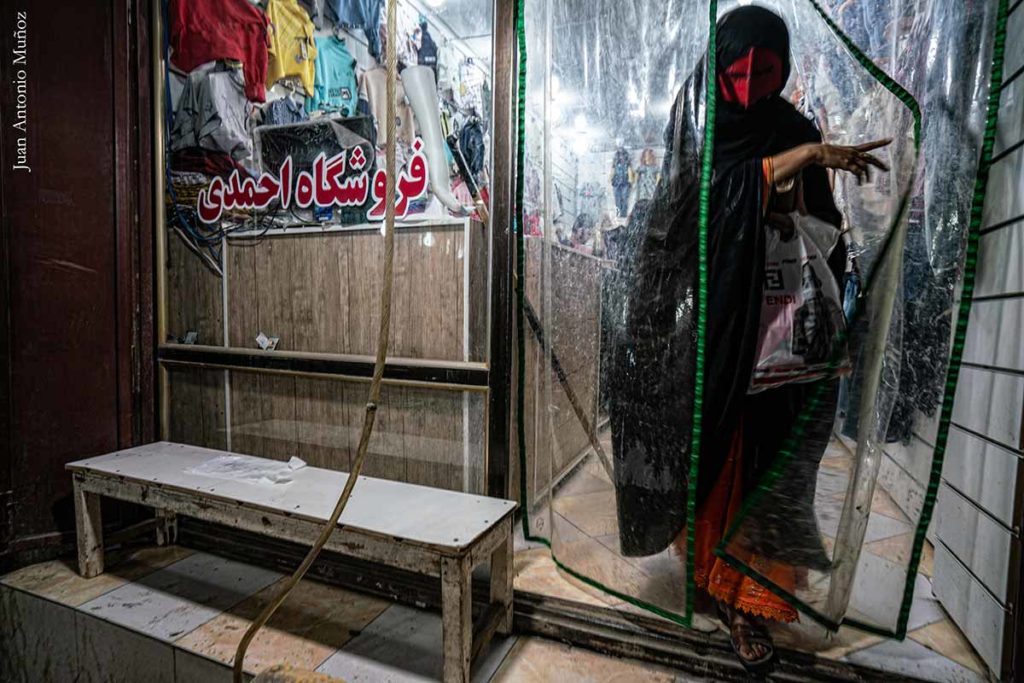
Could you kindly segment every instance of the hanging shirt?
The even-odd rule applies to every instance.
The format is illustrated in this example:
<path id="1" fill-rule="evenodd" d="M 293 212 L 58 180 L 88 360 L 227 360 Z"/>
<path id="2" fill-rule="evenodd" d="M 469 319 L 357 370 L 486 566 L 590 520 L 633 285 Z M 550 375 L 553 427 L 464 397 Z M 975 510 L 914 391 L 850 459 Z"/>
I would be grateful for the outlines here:
<path id="1" fill-rule="evenodd" d="M 273 100 L 263 107 L 263 125 L 277 125 L 298 123 L 307 120 L 308 117 L 302 105 L 298 103 L 290 97 L 281 98 Z"/>
<path id="2" fill-rule="evenodd" d="M 221 64 L 214 64 L 195 69 L 191 72 L 180 97 L 171 133 L 170 150 L 174 151 L 195 147 L 227 153 L 237 162 L 252 157 L 252 139 L 248 129 L 249 104 L 244 91 L 244 77 L 241 70 Z"/>
<path id="3" fill-rule="evenodd" d="M 461 128 L 459 135 L 459 146 L 471 173 L 477 178 L 486 165 L 486 149 L 484 139 L 483 127 L 479 119 L 474 118 Z"/>
<path id="4" fill-rule="evenodd" d="M 358 87 L 355 71 L 356 62 L 346 47 L 343 41 L 333 36 L 316 38 L 315 80 L 313 96 L 307 98 L 306 107 L 307 112 L 322 110 L 326 112 L 336 112 L 346 117 L 354 116 L 357 110 Z"/>
<path id="5" fill-rule="evenodd" d="M 325 4 L 326 0 L 299 0 L 300 4 L 306 9 L 316 29 L 323 29 L 325 26 L 324 18 L 325 12 Z"/>
<path id="6" fill-rule="evenodd" d="M 362 29 L 366 37 L 370 54 L 379 61 L 382 54 L 380 39 L 378 31 L 381 15 L 382 0 L 325 0 L 328 8 L 334 16 L 335 22 L 339 26 Z"/>
<path id="7" fill-rule="evenodd" d="M 306 11 L 299 5 L 297 0 L 267 0 L 266 15 L 270 23 L 269 30 L 269 57 L 266 83 L 267 87 L 288 76 L 298 76 L 307 95 L 313 95 L 315 72 L 314 62 L 317 53 L 314 38 L 314 25 Z"/>
<path id="8" fill-rule="evenodd" d="M 385 148 L 387 141 L 387 128 L 386 124 L 387 116 L 387 95 L 386 91 L 387 73 L 384 68 L 376 68 L 363 73 L 360 79 L 360 97 L 367 101 L 377 126 L 377 137 L 376 144 L 378 148 Z M 413 112 L 407 101 L 402 83 L 399 80 L 396 84 L 396 99 L 397 103 L 396 118 L 396 133 L 399 140 L 411 145 L 416 135 Z"/>
<path id="9" fill-rule="evenodd" d="M 268 59 L 267 40 L 268 21 L 265 14 L 246 0 L 169 0 L 169 38 L 172 51 L 171 60 L 180 70 L 190 72 L 200 65 L 214 60 L 233 59 L 244 65 L 245 93 L 249 100 L 260 102 L 265 101 L 265 85 Z"/>
<path id="10" fill-rule="evenodd" d="M 479 66 L 474 63 L 472 59 L 467 59 L 459 65 L 458 74 L 458 83 L 454 88 L 454 95 L 456 104 L 461 110 L 468 113 L 475 110 L 477 115 L 481 115 L 483 110 L 483 95 L 484 75 Z"/>
<path id="11" fill-rule="evenodd" d="M 438 77 L 438 49 L 437 45 L 429 32 L 427 23 L 420 23 L 419 28 L 414 35 L 413 42 L 416 48 L 418 64 L 431 67 L 435 75 L 435 82 L 439 82 Z"/>
<path id="12" fill-rule="evenodd" d="M 400 11 L 396 17 L 396 55 L 400 72 L 406 67 L 418 65 L 417 48 L 414 42 L 415 36 L 418 29 L 412 18 Z M 379 61 L 384 62 L 388 47 L 388 32 L 386 14 L 382 12 L 378 26 L 380 50 L 381 55 Z"/>

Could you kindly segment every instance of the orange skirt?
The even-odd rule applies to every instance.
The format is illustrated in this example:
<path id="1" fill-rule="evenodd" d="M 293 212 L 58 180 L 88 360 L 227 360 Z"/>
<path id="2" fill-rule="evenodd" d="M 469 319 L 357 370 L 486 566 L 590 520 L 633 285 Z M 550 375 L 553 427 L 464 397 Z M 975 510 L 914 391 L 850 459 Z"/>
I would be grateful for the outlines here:
<path id="1" fill-rule="evenodd" d="M 784 601 L 759 583 L 745 576 L 714 554 L 714 550 L 741 509 L 743 489 L 743 440 L 741 424 L 735 432 L 724 466 L 708 497 L 698 508 L 695 525 L 695 581 L 697 586 L 706 591 L 714 598 L 742 612 L 774 621 L 793 622 L 799 618 L 797 612 Z M 753 554 L 744 555 L 739 549 L 729 548 L 732 554 L 785 591 L 792 593 L 797 586 L 797 569 L 790 565 L 771 561 Z M 685 557 L 685 531 L 678 541 Z"/>

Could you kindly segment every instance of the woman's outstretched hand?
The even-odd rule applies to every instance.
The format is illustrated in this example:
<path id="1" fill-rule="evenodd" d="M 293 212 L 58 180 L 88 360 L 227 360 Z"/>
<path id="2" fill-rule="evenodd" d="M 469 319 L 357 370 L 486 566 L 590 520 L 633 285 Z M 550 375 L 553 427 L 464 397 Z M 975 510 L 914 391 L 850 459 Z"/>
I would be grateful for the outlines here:
<path id="1" fill-rule="evenodd" d="M 847 171 L 857 176 L 859 182 L 870 178 L 870 168 L 874 167 L 887 172 L 888 166 L 869 152 L 892 143 L 890 139 L 884 139 L 853 146 L 837 145 L 822 143 L 808 143 L 773 156 L 771 160 L 773 165 L 774 182 L 779 183 L 795 176 L 804 168 L 811 165 L 817 165 Z"/>
<path id="2" fill-rule="evenodd" d="M 874 155 L 867 153 L 873 150 L 883 147 L 891 143 L 891 139 L 883 139 L 854 146 L 836 145 L 822 143 L 815 145 L 815 163 L 824 167 L 847 171 L 857 176 L 859 182 L 870 180 L 870 168 L 874 167 L 886 172 L 890 168 Z"/>

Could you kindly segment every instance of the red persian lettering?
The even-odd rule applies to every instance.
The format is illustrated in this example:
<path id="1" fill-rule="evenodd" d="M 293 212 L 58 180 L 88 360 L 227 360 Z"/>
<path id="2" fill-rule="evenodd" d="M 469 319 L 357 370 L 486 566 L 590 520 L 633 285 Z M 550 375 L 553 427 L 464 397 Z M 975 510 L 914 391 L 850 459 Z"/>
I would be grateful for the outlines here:
<path id="1" fill-rule="evenodd" d="M 383 218 L 388 176 L 382 168 L 374 173 L 371 182 L 366 153 L 359 147 L 338 153 L 329 159 L 322 153 L 315 158 L 312 171 L 293 172 L 293 159 L 289 156 L 283 161 L 276 176 L 270 173 L 263 173 L 258 178 L 244 177 L 236 170 L 226 180 L 217 176 L 199 194 L 196 206 L 200 220 L 205 223 L 216 223 L 226 210 L 265 210 L 277 201 L 284 210 L 294 202 L 300 208 L 337 206 L 342 207 L 363 206 L 371 195 L 375 201 L 367 214 L 369 220 Z M 409 202 L 424 195 L 428 184 L 428 169 L 422 141 L 418 138 L 413 145 L 414 153 L 406 167 L 401 170 L 396 181 L 395 214 L 400 218 L 407 214 Z M 356 172 L 343 178 L 347 169 Z"/>

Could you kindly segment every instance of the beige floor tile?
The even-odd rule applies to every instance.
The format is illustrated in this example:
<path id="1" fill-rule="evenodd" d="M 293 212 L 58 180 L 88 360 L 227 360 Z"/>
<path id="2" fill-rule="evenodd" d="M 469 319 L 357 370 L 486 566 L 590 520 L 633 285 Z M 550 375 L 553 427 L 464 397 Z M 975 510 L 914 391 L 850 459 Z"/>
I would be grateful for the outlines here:
<path id="1" fill-rule="evenodd" d="M 611 487 L 612 481 L 604 467 L 595 454 L 586 460 L 582 466 L 581 470 L 596 478 L 605 482 Z M 612 450 L 610 438 L 607 443 L 602 442 L 606 452 L 611 458 Z"/>
<path id="2" fill-rule="evenodd" d="M 905 522 L 909 522 L 907 515 L 902 511 L 889 494 L 879 487 L 876 487 L 872 503 L 872 511 L 885 515 L 893 519 Z"/>
<path id="3" fill-rule="evenodd" d="M 847 456 L 837 456 L 826 454 L 826 456 L 821 459 L 821 467 L 840 472 L 849 473 L 852 469 L 852 459 Z"/>
<path id="4" fill-rule="evenodd" d="M 933 576 L 934 570 L 934 548 L 930 542 L 925 541 L 922 552 L 919 568 L 919 573 L 930 578 Z"/>
<path id="5" fill-rule="evenodd" d="M 105 573 L 91 579 L 85 579 L 79 575 L 73 560 L 56 560 L 28 566 L 6 575 L 0 579 L 2 583 L 69 606 L 77 607 L 125 584 L 136 580 L 172 563 L 191 555 L 192 551 L 179 546 L 157 547 L 153 546 L 132 551 L 128 553 L 108 552 L 106 558 L 107 565 Z"/>
<path id="6" fill-rule="evenodd" d="M 621 659 L 597 654 L 590 651 L 536 638 L 520 638 L 492 680 L 493 683 L 546 683 L 550 681 L 583 681 L 589 683 L 631 683 L 635 681 L 644 681 L 648 683 L 668 683 L 681 680 L 681 676 L 667 669 L 630 660 Z"/>
<path id="7" fill-rule="evenodd" d="M 923 645 L 931 650 L 968 668 L 984 676 L 986 670 L 985 666 L 966 639 L 956 626 L 948 618 L 929 625 L 908 634 L 911 639 Z"/>
<path id="8" fill-rule="evenodd" d="M 245 667 L 248 672 L 255 673 L 278 664 L 313 670 L 372 621 L 389 606 L 388 602 L 312 581 L 302 581 L 267 625 L 260 632 L 249 647 Z M 279 581 L 179 639 L 176 645 L 226 663 L 232 663 L 235 649 L 246 629 L 280 587 Z"/>
<path id="9" fill-rule="evenodd" d="M 865 544 L 864 549 L 869 552 L 877 556 L 888 560 L 898 565 L 905 566 L 909 560 L 913 538 L 913 534 L 906 533 L 870 543 Z"/>
<path id="10" fill-rule="evenodd" d="M 594 537 L 603 536 L 617 533 L 618 525 L 616 509 L 615 494 L 613 490 L 607 490 L 594 493 L 562 497 L 556 497 L 553 508 L 589 536 Z"/>
<path id="11" fill-rule="evenodd" d="M 608 606 L 620 602 L 610 596 L 606 596 L 559 571 L 546 547 L 517 552 L 514 559 L 515 572 L 514 589 L 600 606 Z"/>
<path id="12" fill-rule="evenodd" d="M 898 564 L 906 565 L 909 560 L 914 533 L 906 533 L 869 543 L 864 546 L 868 552 Z M 925 541 L 923 548 L 918 571 L 921 575 L 931 578 L 933 574 L 934 556 L 934 549 L 930 542 Z"/>

